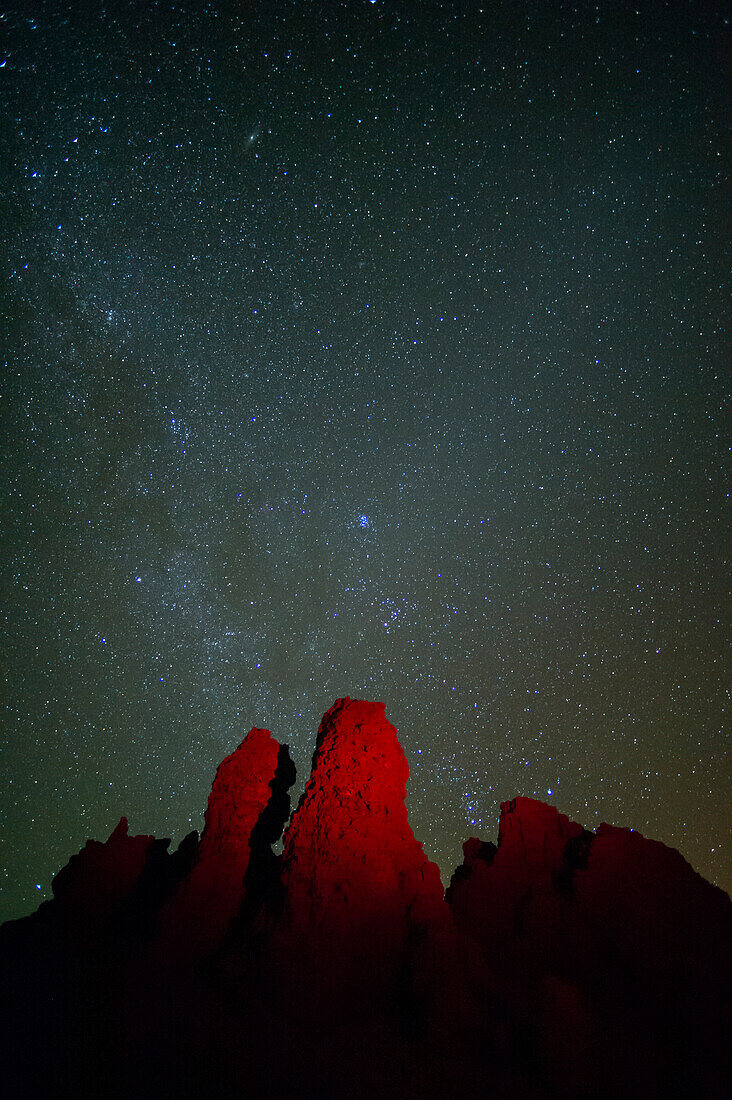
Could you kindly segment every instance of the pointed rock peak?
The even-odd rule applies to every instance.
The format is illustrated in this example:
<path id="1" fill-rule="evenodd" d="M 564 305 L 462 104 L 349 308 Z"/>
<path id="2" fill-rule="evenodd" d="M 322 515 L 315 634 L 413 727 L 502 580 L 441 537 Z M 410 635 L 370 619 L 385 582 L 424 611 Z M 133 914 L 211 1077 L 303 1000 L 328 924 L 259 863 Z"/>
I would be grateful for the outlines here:
<path id="1" fill-rule="evenodd" d="M 123 815 L 108 839 L 108 842 L 112 842 L 119 841 L 127 837 L 129 833 L 128 819 Z"/>
<path id="2" fill-rule="evenodd" d="M 205 814 L 205 826 L 201 840 L 200 855 L 202 859 L 214 852 L 226 852 L 233 856 L 238 854 L 244 863 L 248 862 L 251 831 L 272 797 L 272 787 L 280 761 L 280 746 L 267 729 L 253 728 L 236 750 L 224 759 L 217 770 Z"/>
<path id="3" fill-rule="evenodd" d="M 161 940 L 168 938 L 171 958 L 177 955 L 189 960 L 202 956 L 219 945 L 245 902 L 252 908 L 270 888 L 277 872 L 277 860 L 270 846 L 279 838 L 290 810 L 289 790 L 295 778 L 295 770 L 286 745 L 280 745 L 266 729 L 253 728 L 235 751 L 224 760 L 218 768 L 209 799 L 196 863 L 162 913 L 159 921 Z"/>
<path id="4" fill-rule="evenodd" d="M 444 905 L 438 867 L 428 861 L 408 824 L 405 802 L 408 765 L 394 726 L 386 719 L 383 703 L 345 698 L 338 700 L 323 717 L 318 733 L 311 777 L 284 838 L 283 875 L 292 920 L 301 926 L 313 922 L 342 926 L 374 922 L 410 909 L 413 917 L 425 907 Z"/>
<path id="5" fill-rule="evenodd" d="M 318 732 L 313 760 L 311 783 L 327 772 L 330 780 L 337 778 L 345 783 L 344 795 L 352 788 L 351 780 L 368 783 L 373 796 L 378 800 L 380 793 L 401 791 L 401 800 L 405 797 L 409 768 L 395 728 L 386 718 L 384 703 L 345 698 L 336 701 L 323 717 Z M 337 770 L 335 776 L 330 771 L 334 766 Z"/>

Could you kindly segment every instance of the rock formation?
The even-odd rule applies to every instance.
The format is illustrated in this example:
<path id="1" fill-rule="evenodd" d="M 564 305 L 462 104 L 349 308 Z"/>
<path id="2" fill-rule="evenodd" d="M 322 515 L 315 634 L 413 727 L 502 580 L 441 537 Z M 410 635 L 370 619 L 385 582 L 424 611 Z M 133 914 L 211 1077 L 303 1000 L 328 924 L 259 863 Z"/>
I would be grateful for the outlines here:
<path id="1" fill-rule="evenodd" d="M 365 978 L 374 979 L 374 965 L 380 975 L 401 960 L 411 927 L 445 919 L 445 904 L 438 866 L 428 861 L 408 822 L 405 802 L 408 765 L 394 728 L 385 717 L 383 704 L 343 699 L 338 700 L 322 719 L 317 738 L 311 776 L 284 839 L 282 878 L 286 901 L 283 923 L 293 953 L 301 959 L 348 957 Z M 357 958 L 352 947 L 359 943 Z"/>
<path id="2" fill-rule="evenodd" d="M 446 895 L 460 930 L 481 950 L 486 986 L 493 995 L 505 997 L 509 1014 L 541 1077 L 561 1080 L 566 1096 L 592 1095 L 599 1082 L 612 1082 L 610 1095 L 723 1095 L 723 1077 L 719 1062 L 727 1025 L 719 1011 L 730 991 L 730 907 L 728 895 L 701 879 L 678 853 L 632 830 L 603 825 L 593 834 L 544 803 L 520 796 L 502 805 L 498 848 L 473 838 L 464 844 L 464 863 L 455 874 Z"/>
<path id="3" fill-rule="evenodd" d="M 129 836 L 127 819 L 123 816 L 105 843 L 89 840 L 84 847 L 54 878 L 52 886 L 54 900 L 45 908 L 44 916 L 54 915 L 59 924 L 63 923 L 72 933 L 81 937 L 97 936 L 112 920 L 141 878 L 149 855 L 155 843 L 155 838 L 150 835 Z"/>
<path id="4" fill-rule="evenodd" d="M 293 1047 L 307 1047 L 306 1063 L 314 1058 L 330 1081 L 341 1080 L 345 1072 L 369 1083 L 365 1095 L 401 1093 L 404 1080 L 395 1088 L 393 1058 L 375 1065 L 371 1050 L 388 1048 L 396 1040 L 399 1050 L 416 1028 L 436 1047 L 455 1031 L 466 1018 L 466 1005 L 459 979 L 459 961 L 453 921 L 445 900 L 438 867 L 427 859 L 408 822 L 405 800 L 409 767 L 394 727 L 386 718 L 383 704 L 339 698 L 324 716 L 318 731 L 311 775 L 284 838 L 281 875 L 284 903 L 269 949 L 271 969 L 285 995 L 278 1016 L 297 1037 Z M 409 1076 L 414 1085 L 421 1067 L 412 1065 Z"/>
<path id="5" fill-rule="evenodd" d="M 290 807 L 288 791 L 295 778 L 295 771 L 286 746 L 280 746 L 266 729 L 253 728 L 235 751 L 222 762 L 217 771 L 208 803 L 197 861 L 161 914 L 159 940 L 163 951 L 174 958 L 181 957 L 189 961 L 203 956 L 220 946 L 227 932 L 242 908 L 247 890 L 260 897 L 277 870 L 270 845 L 279 838 Z"/>
<path id="6" fill-rule="evenodd" d="M 29 918 L 5 924 L 0 932 L 0 977 L 12 1010 L 7 1021 L 4 1087 L 11 1096 L 199 1096 L 403 1098 L 504 1095 L 533 1098 L 725 1097 L 728 1078 L 731 910 L 728 896 L 696 875 L 678 853 L 629 830 L 603 825 L 593 834 L 542 802 L 520 797 L 503 804 L 497 844 L 471 837 L 447 893 L 409 826 L 404 803 L 408 765 L 382 704 L 343 698 L 326 713 L 318 732 L 311 776 L 285 834 L 282 856 L 272 852 L 288 815 L 294 771 L 287 749 L 256 728 L 217 769 L 200 844 L 194 833 L 170 856 L 167 841 L 130 835 L 124 818 L 104 844 L 91 840 L 54 880 L 54 897 Z"/>

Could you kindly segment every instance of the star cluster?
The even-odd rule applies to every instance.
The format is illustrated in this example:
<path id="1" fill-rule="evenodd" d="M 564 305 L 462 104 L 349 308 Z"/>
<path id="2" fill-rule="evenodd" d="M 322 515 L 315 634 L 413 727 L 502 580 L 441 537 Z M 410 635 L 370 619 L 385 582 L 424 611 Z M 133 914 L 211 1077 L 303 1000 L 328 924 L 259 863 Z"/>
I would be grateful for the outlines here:
<path id="1" fill-rule="evenodd" d="M 6 800 L 5 916 L 20 915 L 49 892 L 51 876 L 89 836 L 105 838 L 124 812 L 134 830 L 179 838 L 198 827 L 216 766 L 254 724 L 290 745 L 303 785 L 320 716 L 339 695 L 383 700 L 410 759 L 409 819 L 447 881 L 468 834 L 494 840 L 500 801 L 519 793 L 543 798 L 591 828 L 607 819 L 676 846 L 702 874 L 730 888 L 723 848 L 729 792 L 724 752 L 724 262 L 722 242 L 725 21 L 713 4 L 670 0 L 658 4 L 371 2 L 117 3 L 89 7 L 47 2 L 33 19 L 13 8 L 4 14 L 0 80 L 6 195 L 0 220 L 5 348 Z"/>

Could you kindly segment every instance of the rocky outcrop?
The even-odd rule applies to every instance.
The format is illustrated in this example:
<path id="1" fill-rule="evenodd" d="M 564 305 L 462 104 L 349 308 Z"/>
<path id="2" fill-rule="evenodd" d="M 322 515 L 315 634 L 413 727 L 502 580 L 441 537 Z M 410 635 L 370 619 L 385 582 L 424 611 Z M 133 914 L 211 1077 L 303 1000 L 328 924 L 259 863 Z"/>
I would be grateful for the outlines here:
<path id="1" fill-rule="evenodd" d="M 519 936 L 535 937 L 538 926 L 546 925 L 547 907 L 557 895 L 557 887 L 567 873 L 566 855 L 581 846 L 584 830 L 553 807 L 527 797 L 518 797 L 501 805 L 498 846 L 472 838 L 463 845 L 464 863 L 454 876 L 447 896 L 456 919 L 471 937 L 482 943 L 490 943 L 494 955 L 503 951 Z"/>
<path id="2" fill-rule="evenodd" d="M 88 840 L 85 845 L 54 878 L 52 883 L 53 899 L 42 904 L 36 913 L 22 921 L 10 922 L 4 926 L 7 935 L 33 927 L 37 934 L 77 941 L 88 951 L 101 943 L 106 935 L 123 921 L 130 900 L 141 887 L 148 864 L 158 853 L 162 843 L 150 835 L 129 835 L 127 819 L 123 816 L 106 841 Z"/>
<path id="3" fill-rule="evenodd" d="M 324 717 L 319 728 L 311 776 L 284 839 L 282 878 L 287 897 L 287 918 L 294 928 L 306 930 L 309 936 L 322 932 L 327 939 L 371 926 L 404 926 L 407 920 L 428 920 L 443 908 L 443 893 L 438 866 L 428 861 L 407 820 L 405 802 L 408 765 L 394 727 L 385 717 L 384 704 L 344 699 L 339 699 Z"/>
<path id="4" fill-rule="evenodd" d="M 729 897 L 699 876 L 678 852 L 631 829 L 600 825 L 573 879 L 572 898 L 584 921 L 587 939 L 592 945 L 591 964 L 581 982 L 586 998 L 593 1006 L 597 1022 L 596 1060 L 592 1070 L 600 1076 L 612 1073 L 619 1084 L 649 1092 L 661 1086 L 661 1094 L 724 1096 L 732 1073 L 729 1038 L 732 944 Z M 610 1027 L 617 1029 L 612 1046 L 606 1039 Z"/>
<path id="5" fill-rule="evenodd" d="M 0 930 L 0 980 L 6 1012 L 3 1022 L 3 1040 L 7 1043 L 3 1084 L 8 1096 L 45 1097 L 61 1092 L 92 1096 L 93 1065 L 106 1045 L 108 1030 L 102 1023 L 107 1017 L 103 1007 L 119 986 L 110 979 L 119 964 L 129 966 L 138 942 L 134 932 L 139 928 L 140 900 L 147 897 L 145 886 L 149 866 L 165 856 L 166 843 L 147 835 L 129 836 L 127 819 L 123 817 L 104 844 L 91 839 L 53 879 L 53 897 L 27 918 L 4 924 Z"/>

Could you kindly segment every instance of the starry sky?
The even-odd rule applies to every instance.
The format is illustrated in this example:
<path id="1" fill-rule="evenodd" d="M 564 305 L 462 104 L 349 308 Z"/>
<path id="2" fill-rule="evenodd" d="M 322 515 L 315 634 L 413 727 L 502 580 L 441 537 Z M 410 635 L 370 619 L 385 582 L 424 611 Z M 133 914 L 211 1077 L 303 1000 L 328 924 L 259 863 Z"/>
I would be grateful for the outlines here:
<path id="1" fill-rule="evenodd" d="M 3 918 L 28 912 L 50 893 L 51 877 L 89 837 L 104 839 L 124 813 L 132 830 L 181 839 L 201 818 L 216 766 L 256 724 L 290 745 L 303 789 L 320 717 L 339 695 L 383 700 L 410 762 L 409 821 L 447 883 L 469 834 L 495 841 L 500 803 L 519 793 L 547 800 L 584 825 L 623 824 L 678 848 L 700 873 L 728 888 L 729 782 L 723 727 L 726 640 L 723 213 L 726 21 L 710 2 L 407 2 L 403 0 L 44 3 L 0 13 L 3 456 L 4 689 Z"/>

